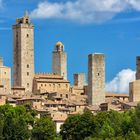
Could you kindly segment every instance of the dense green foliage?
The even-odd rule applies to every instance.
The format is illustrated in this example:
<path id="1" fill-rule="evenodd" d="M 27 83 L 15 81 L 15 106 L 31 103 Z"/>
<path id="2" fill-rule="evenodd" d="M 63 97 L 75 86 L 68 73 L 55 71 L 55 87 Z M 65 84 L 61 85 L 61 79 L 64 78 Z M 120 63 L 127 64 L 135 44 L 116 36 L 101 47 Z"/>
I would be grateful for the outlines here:
<path id="1" fill-rule="evenodd" d="M 98 113 L 94 115 L 88 110 L 87 110 L 82 114 L 73 115 L 69 116 L 63 125 L 62 124 L 60 135 L 56 138 L 56 133 L 55 126 L 52 120 L 49 118 L 45 116 L 41 118 L 40 119 L 36 118 L 36 112 L 32 109 L 30 105 L 21 106 L 13 107 L 9 105 L 0 106 L 0 140 L 30 140 L 28 139 L 35 140 L 140 140 L 140 105 L 139 103 L 135 110 L 134 109 L 124 112 L 120 113 L 115 111 L 103 112 Z"/>
<path id="2" fill-rule="evenodd" d="M 55 127 L 53 122 L 50 118 L 44 117 L 46 118 L 37 119 L 36 116 L 37 115 L 35 111 L 31 109 L 31 106 L 29 105 L 13 107 L 9 105 L 3 105 L 5 106 L 0 106 L 0 140 L 27 140 L 31 139 L 40 140 L 54 140 L 55 134 L 56 136 Z"/>
<path id="3" fill-rule="evenodd" d="M 44 118 L 39 119 L 36 121 L 34 127 L 33 125 L 32 138 L 34 140 L 53 140 L 55 137 L 56 132 L 55 131 L 55 126 L 51 119 L 46 117 L 42 117 Z"/>
<path id="4" fill-rule="evenodd" d="M 70 116 L 65 122 L 61 128 L 61 130 L 60 134 L 62 135 L 62 139 L 65 140 L 140 140 L 140 103 L 136 108 L 136 109 L 131 110 L 121 113 L 114 111 L 106 112 L 102 112 L 98 113 L 95 115 L 93 115 L 90 111 L 86 110 L 84 114 L 80 115 L 80 114 Z"/>

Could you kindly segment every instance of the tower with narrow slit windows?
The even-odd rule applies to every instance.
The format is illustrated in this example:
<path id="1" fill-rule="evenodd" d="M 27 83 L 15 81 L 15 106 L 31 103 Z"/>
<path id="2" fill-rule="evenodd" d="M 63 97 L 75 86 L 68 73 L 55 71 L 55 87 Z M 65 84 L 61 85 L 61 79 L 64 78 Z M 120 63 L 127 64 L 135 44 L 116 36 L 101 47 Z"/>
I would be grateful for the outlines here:
<path id="1" fill-rule="evenodd" d="M 93 105 L 98 104 L 105 102 L 105 65 L 104 54 L 98 53 L 94 53 L 96 54 L 90 54 L 88 57 L 88 101 L 89 105 Z"/>
<path id="2" fill-rule="evenodd" d="M 34 73 L 34 26 L 31 22 L 27 12 L 26 12 L 24 16 L 22 18 L 18 18 L 15 25 L 13 25 L 13 47 L 14 45 L 13 50 L 13 86 L 16 87 L 24 87 L 26 91 L 28 91 L 32 92 L 33 81 Z"/>

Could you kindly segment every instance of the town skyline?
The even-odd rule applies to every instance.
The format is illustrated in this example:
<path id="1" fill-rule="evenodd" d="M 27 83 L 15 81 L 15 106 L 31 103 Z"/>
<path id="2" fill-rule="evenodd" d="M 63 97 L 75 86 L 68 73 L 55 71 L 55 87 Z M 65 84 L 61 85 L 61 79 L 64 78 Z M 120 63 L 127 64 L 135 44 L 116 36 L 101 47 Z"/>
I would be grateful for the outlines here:
<path id="1" fill-rule="evenodd" d="M 135 75 L 134 70 L 135 72 L 135 59 L 140 53 L 138 47 L 140 42 L 139 37 L 140 35 L 137 29 L 139 28 L 139 22 L 138 18 L 139 10 L 135 10 L 131 9 L 129 13 L 125 12 L 120 13 L 115 17 L 99 24 L 92 23 L 84 24 L 79 23 L 62 19 L 49 19 L 47 18 L 43 19 L 37 18 L 32 18 L 32 21 L 35 26 L 35 72 L 51 72 L 52 70 L 51 61 L 52 63 L 52 52 L 55 45 L 57 41 L 61 41 L 64 45 L 68 56 L 68 79 L 72 82 L 73 77 L 73 73 L 82 72 L 87 72 L 87 68 L 88 54 L 98 52 L 104 53 L 106 57 L 106 82 L 110 81 L 120 72 L 125 69 L 131 69 L 133 70 L 124 71 L 121 73 L 124 78 L 123 72 L 131 76 L 128 79 Z M 38 3 L 42 2 L 33 1 L 27 2 L 20 2 L 14 1 L 19 6 L 16 10 L 20 11 L 16 13 L 14 8 L 9 7 L 9 3 L 15 6 L 11 1 L 8 3 L 3 1 L 3 6 L 0 11 L 1 20 L 1 24 L 0 33 L 1 31 L 0 39 L 1 41 L 0 54 L 4 59 L 5 65 L 12 67 L 12 53 L 13 49 L 12 36 L 12 26 L 15 22 L 15 18 L 21 17 L 27 8 L 31 16 L 32 11 L 37 8 Z M 134 20 L 127 20 L 129 19 L 136 19 Z M 54 4 L 54 1 L 50 3 Z M 56 2 L 60 4 L 60 1 Z M 124 20 L 119 21 L 123 18 Z M 117 20 L 120 22 L 115 22 Z"/>

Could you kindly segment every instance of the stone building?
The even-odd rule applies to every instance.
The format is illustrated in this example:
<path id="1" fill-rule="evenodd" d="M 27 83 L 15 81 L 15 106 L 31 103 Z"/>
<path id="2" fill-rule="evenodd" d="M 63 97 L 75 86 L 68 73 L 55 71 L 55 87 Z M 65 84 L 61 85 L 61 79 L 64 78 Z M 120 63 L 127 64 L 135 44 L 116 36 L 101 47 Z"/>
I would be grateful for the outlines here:
<path id="1" fill-rule="evenodd" d="M 86 84 L 86 77 L 85 73 L 78 73 L 74 74 L 74 86 L 80 87 L 84 87 Z"/>
<path id="2" fill-rule="evenodd" d="M 140 78 L 140 56 L 137 56 L 136 59 L 136 80 L 139 80 Z"/>
<path id="3" fill-rule="evenodd" d="M 104 54 L 96 53 L 94 54 L 90 54 L 88 57 L 88 101 L 89 105 L 93 105 L 98 104 L 105 102 L 105 67 Z"/>
<path id="4" fill-rule="evenodd" d="M 67 79 L 67 55 L 65 51 L 64 45 L 60 42 L 57 42 L 54 48 L 53 53 L 53 73 L 59 74 L 59 75 L 63 76 L 66 81 Z"/>
<path id="5" fill-rule="evenodd" d="M 55 92 L 64 91 L 68 92 L 70 89 L 70 82 L 64 79 L 64 77 L 56 74 L 55 74 L 39 73 L 37 75 L 36 73 L 33 81 L 33 93 L 38 94 L 48 92 Z"/>
<path id="6" fill-rule="evenodd" d="M 129 101 L 132 102 L 136 102 L 140 101 L 140 80 L 136 80 L 134 81 L 129 83 Z"/>
<path id="7" fill-rule="evenodd" d="M 137 56 L 136 59 L 136 80 L 132 82 L 129 83 L 129 101 L 132 102 L 136 102 L 140 101 L 140 56 Z"/>
<path id="8" fill-rule="evenodd" d="M 14 44 L 13 53 L 13 62 L 14 60 L 13 69 L 13 83 L 14 87 L 16 86 L 20 87 L 24 87 L 26 91 L 32 91 L 32 85 L 34 74 L 34 27 L 30 20 L 30 19 L 26 13 L 23 18 L 18 18 L 15 25 L 13 25 L 13 40 Z"/>
<path id="9" fill-rule="evenodd" d="M 0 58 L 0 85 L 3 85 L 3 88 L 4 92 L 8 92 L 9 93 L 11 89 L 11 68 L 6 66 L 4 66 L 3 62 L 3 58 Z"/>

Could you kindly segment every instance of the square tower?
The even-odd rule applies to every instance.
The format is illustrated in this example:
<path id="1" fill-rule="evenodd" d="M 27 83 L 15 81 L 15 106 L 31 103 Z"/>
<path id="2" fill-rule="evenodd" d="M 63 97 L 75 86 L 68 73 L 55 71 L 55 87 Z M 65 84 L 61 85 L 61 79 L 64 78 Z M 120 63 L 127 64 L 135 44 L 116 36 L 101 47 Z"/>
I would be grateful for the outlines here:
<path id="1" fill-rule="evenodd" d="M 104 54 L 96 53 L 94 54 L 90 54 L 88 57 L 88 101 L 89 105 L 93 105 L 98 104 L 105 102 L 105 67 Z"/>
<path id="2" fill-rule="evenodd" d="M 140 56 L 137 56 L 136 59 L 136 80 L 139 80 L 140 78 Z"/>
<path id="3" fill-rule="evenodd" d="M 18 18 L 15 25 L 13 25 L 13 40 L 14 44 L 13 55 L 13 62 L 14 60 L 13 67 L 13 85 L 16 86 L 24 87 L 26 91 L 32 91 L 32 87 L 34 74 L 34 27 L 32 23 L 31 23 L 29 18 L 27 14 L 25 14 L 25 16 L 21 18 Z"/>
<path id="4" fill-rule="evenodd" d="M 74 86 L 80 87 L 84 87 L 86 84 L 86 77 L 85 73 L 78 73 L 74 74 Z"/>
<path id="5" fill-rule="evenodd" d="M 64 45 L 60 42 L 57 42 L 57 43 L 54 48 L 53 55 L 53 73 L 59 74 L 59 75 L 63 76 L 66 81 L 67 79 L 67 55 L 64 49 Z"/>

